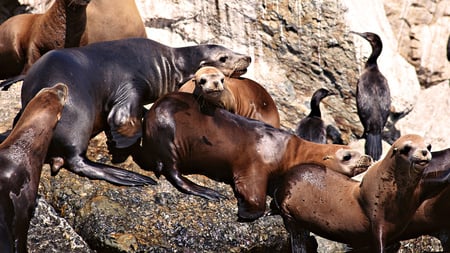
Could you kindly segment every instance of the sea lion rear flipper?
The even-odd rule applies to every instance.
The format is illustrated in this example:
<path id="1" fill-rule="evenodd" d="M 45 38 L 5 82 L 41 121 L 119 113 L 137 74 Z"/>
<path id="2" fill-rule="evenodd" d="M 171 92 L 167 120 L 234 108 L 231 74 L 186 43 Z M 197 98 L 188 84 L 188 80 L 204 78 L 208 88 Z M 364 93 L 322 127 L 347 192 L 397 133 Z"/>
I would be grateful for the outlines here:
<path id="1" fill-rule="evenodd" d="M 69 169 L 75 173 L 79 175 L 87 177 L 93 179 L 104 180 L 117 185 L 130 186 L 141 186 L 150 184 L 155 185 L 157 184 L 156 181 L 149 177 L 130 171 L 111 166 L 104 164 L 96 163 L 79 157 L 69 161 Z"/>

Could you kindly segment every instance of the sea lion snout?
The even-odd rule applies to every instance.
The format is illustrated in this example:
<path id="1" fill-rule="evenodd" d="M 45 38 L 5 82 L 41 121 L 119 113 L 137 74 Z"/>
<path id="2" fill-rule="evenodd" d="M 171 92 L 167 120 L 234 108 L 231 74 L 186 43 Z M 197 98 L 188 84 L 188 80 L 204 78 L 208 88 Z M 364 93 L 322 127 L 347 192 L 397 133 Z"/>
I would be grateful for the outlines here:
<path id="1" fill-rule="evenodd" d="M 203 93 L 211 95 L 219 95 L 225 88 L 224 83 L 225 75 L 218 69 L 214 67 L 202 67 L 195 73 L 194 82 L 196 86 L 201 89 Z"/>
<path id="2" fill-rule="evenodd" d="M 432 158 L 431 151 L 431 145 L 425 142 L 424 139 L 419 136 L 415 135 L 408 135 L 404 137 L 405 141 L 398 146 L 394 148 L 393 156 L 398 152 L 402 155 L 399 157 L 404 157 L 405 160 L 412 164 L 414 168 L 420 172 L 428 165 Z"/>

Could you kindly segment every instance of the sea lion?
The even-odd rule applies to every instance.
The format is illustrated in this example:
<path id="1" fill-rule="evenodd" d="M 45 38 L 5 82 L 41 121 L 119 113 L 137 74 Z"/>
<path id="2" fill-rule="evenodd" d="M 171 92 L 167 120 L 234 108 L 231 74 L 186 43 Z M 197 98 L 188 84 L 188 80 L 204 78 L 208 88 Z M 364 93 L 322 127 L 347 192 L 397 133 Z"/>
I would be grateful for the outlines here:
<path id="1" fill-rule="evenodd" d="M 177 90 L 181 84 L 192 78 L 198 68 L 209 65 L 215 66 L 228 75 L 239 75 L 245 72 L 251 60 L 249 56 L 238 54 L 220 45 L 201 45 L 176 48 L 172 48 L 152 40 L 141 38 L 132 38 L 91 44 L 84 47 L 54 50 L 41 57 L 30 69 L 23 83 L 21 93 L 21 100 L 23 108 L 39 90 L 58 82 L 64 82 L 69 88 L 68 102 L 65 107 L 61 120 L 55 130 L 46 161 L 50 163 L 53 173 L 64 167 L 78 174 L 94 179 L 102 179 L 119 185 L 132 185 L 155 184 L 153 179 L 125 170 L 104 164 L 92 162 L 86 156 L 89 139 L 104 130 L 106 134 L 109 148 L 115 163 L 124 161 L 139 143 L 142 134 L 141 121 L 144 109 L 143 105 L 154 102 L 160 96 L 168 92 Z"/>
<path id="2" fill-rule="evenodd" d="M 143 38 L 147 38 L 145 27 L 142 19 L 136 5 L 135 0 L 122 0 L 118 1 L 102 0 L 91 0 L 91 2 L 87 8 L 87 21 L 86 26 L 87 28 L 83 35 L 88 45 L 89 44 L 97 42 L 138 37 Z"/>
<path id="3" fill-rule="evenodd" d="M 223 83 L 217 87 L 213 87 L 216 80 L 223 75 L 217 68 L 209 67 L 205 69 L 199 69 L 193 79 L 185 83 L 178 91 L 193 93 L 199 96 L 203 96 L 205 100 L 229 111 L 248 118 L 259 120 L 278 128 L 280 127 L 280 119 L 277 107 L 274 101 L 268 92 L 259 84 L 251 79 L 239 77 L 225 77 Z"/>
<path id="4" fill-rule="evenodd" d="M 415 238 L 424 235 L 430 235 L 435 236 L 440 239 L 444 252 L 450 252 L 450 245 L 449 241 L 450 229 L 450 221 L 448 217 L 450 210 L 450 148 L 444 150 L 432 152 L 432 159 L 428 167 L 425 169 L 423 178 L 420 184 L 418 193 L 421 198 L 425 199 L 415 213 L 408 225 L 399 237 L 398 240 L 405 240 Z"/>
<path id="5" fill-rule="evenodd" d="M 200 98 L 188 93 L 180 92 L 175 92 L 166 95 L 156 101 L 144 117 L 144 135 L 142 139 L 142 154 L 134 159 L 142 168 L 153 170 L 157 176 L 164 175 L 179 191 L 212 200 L 216 200 L 223 197 L 220 193 L 208 188 L 196 184 L 185 178 L 182 174 L 202 174 L 214 180 L 224 182 L 232 186 L 238 201 L 238 216 L 241 221 L 249 221 L 254 220 L 263 215 L 266 207 L 266 193 L 270 195 L 281 175 L 292 166 L 304 162 L 324 164 L 344 174 L 352 175 L 366 169 L 371 162 L 371 157 L 363 156 L 356 150 L 351 150 L 348 146 L 328 144 L 318 144 L 306 141 L 291 133 L 256 120 L 246 118 L 215 106 L 210 106 Z"/>
<path id="6" fill-rule="evenodd" d="M 32 99 L 25 108 L 20 118 L 8 137 L 0 144 L 0 161 L 1 166 L 0 173 L 0 252 L 27 252 L 27 233 L 34 209 L 36 205 L 36 200 L 41 170 L 54 128 L 60 118 L 67 94 L 67 87 L 62 84 L 57 84 L 52 87 L 43 89 Z"/>
<path id="7" fill-rule="evenodd" d="M 324 88 L 320 88 L 313 93 L 310 103 L 311 111 L 308 115 L 299 122 L 297 126 L 296 133 L 298 136 L 306 140 L 318 143 L 327 143 L 327 134 L 325 125 L 321 117 L 320 104 L 323 98 L 335 94 Z"/>
<path id="8" fill-rule="evenodd" d="M 369 32 L 362 33 L 352 32 L 366 39 L 370 44 L 372 48 L 372 52 L 365 64 L 364 70 L 358 80 L 357 85 L 356 92 L 357 112 L 364 129 L 363 137 L 366 139 L 365 146 L 365 153 L 373 157 L 374 160 L 378 160 L 381 156 L 382 152 L 382 131 L 387 121 L 389 115 L 391 103 L 391 99 L 389 86 L 387 80 L 379 70 L 377 63 L 377 60 L 382 50 L 382 42 L 380 38 L 377 34 Z"/>
<path id="9" fill-rule="evenodd" d="M 21 74 L 25 74 L 35 61 L 45 53 L 53 49 L 68 47 L 78 47 L 81 43 L 81 36 L 85 30 L 86 20 L 86 10 L 89 0 L 56 0 L 52 6 L 44 14 L 22 14 L 14 16 L 10 18 L 0 25 L 0 79 L 10 78 Z"/>
<path id="10" fill-rule="evenodd" d="M 420 204 L 420 200 L 415 193 L 424 171 L 431 159 L 430 145 L 425 143 L 422 137 L 415 135 L 404 135 L 395 142 L 384 158 L 371 166 L 366 172 L 361 183 L 321 165 L 301 164 L 289 170 L 280 186 L 276 191 L 274 198 L 281 212 L 285 226 L 291 236 L 292 252 L 304 252 L 308 231 L 331 240 L 349 244 L 356 251 L 368 246 L 362 252 L 385 252 L 385 247 L 405 228 Z"/>

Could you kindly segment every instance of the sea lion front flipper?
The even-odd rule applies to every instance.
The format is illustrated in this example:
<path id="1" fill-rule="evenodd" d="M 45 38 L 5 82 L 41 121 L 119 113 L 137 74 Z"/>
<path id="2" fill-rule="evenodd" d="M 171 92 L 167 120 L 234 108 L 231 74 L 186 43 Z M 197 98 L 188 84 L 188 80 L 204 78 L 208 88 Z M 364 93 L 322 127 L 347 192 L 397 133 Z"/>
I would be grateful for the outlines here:
<path id="1" fill-rule="evenodd" d="M 79 175 L 87 177 L 91 179 L 104 180 L 117 185 L 130 186 L 141 186 L 150 184 L 153 185 L 157 185 L 156 181 L 149 177 L 130 171 L 104 164 L 92 162 L 87 159 L 79 157 L 71 159 L 68 163 L 68 169 Z"/>
<path id="2" fill-rule="evenodd" d="M 137 142 L 142 136 L 142 115 L 143 111 L 142 107 L 138 106 L 139 101 L 133 96 L 133 92 L 126 95 L 122 95 L 118 100 L 112 107 L 108 115 L 107 120 L 110 130 L 111 137 L 115 147 L 116 148 L 120 149 L 129 147 Z"/>
<path id="3" fill-rule="evenodd" d="M 179 172 L 179 170 L 175 168 L 169 168 L 171 169 L 163 170 L 164 174 L 167 180 L 180 191 L 184 193 L 199 196 L 209 200 L 214 200 L 227 199 L 227 197 L 211 189 L 199 185 L 182 176 Z"/>

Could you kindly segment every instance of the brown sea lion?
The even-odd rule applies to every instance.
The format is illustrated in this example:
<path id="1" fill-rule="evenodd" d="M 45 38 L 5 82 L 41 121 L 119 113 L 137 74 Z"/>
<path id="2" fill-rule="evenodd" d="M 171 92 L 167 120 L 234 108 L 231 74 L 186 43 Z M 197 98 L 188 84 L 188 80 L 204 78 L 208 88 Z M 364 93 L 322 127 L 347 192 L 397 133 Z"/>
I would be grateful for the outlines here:
<path id="1" fill-rule="evenodd" d="M 328 144 L 318 144 L 306 141 L 284 130 L 273 127 L 260 121 L 249 119 L 214 106 L 210 106 L 200 98 L 188 93 L 180 92 L 175 92 L 166 95 L 155 102 L 144 118 L 144 132 L 141 157 L 134 157 L 136 162 L 143 168 L 153 170 L 157 176 L 164 175 L 179 191 L 213 200 L 221 199 L 222 195 L 214 190 L 198 185 L 185 178 L 182 174 L 201 174 L 215 180 L 224 182 L 232 186 L 238 201 L 238 216 L 243 221 L 251 221 L 263 215 L 266 208 L 266 195 L 271 193 L 281 175 L 292 166 L 305 162 L 324 164 L 346 175 L 352 175 L 366 169 L 371 162 L 371 157 L 363 156 L 357 151 L 351 150 L 348 146 Z"/>
<path id="2" fill-rule="evenodd" d="M 86 20 L 86 10 L 89 0 L 56 0 L 52 6 L 44 14 L 22 14 L 14 16 L 10 18 L 0 25 L 0 80 L 26 73 L 33 63 L 45 53 L 53 49 L 68 47 L 78 47 L 81 43 L 81 37 L 85 30 Z"/>
<path id="3" fill-rule="evenodd" d="M 361 183 L 335 172 L 324 166 L 306 164 L 300 165 L 286 173 L 284 181 L 276 191 L 274 198 L 281 212 L 285 226 L 291 235 L 292 252 L 305 252 L 308 231 L 331 240 L 349 244 L 356 251 L 363 248 L 362 252 L 385 252 L 385 247 L 405 228 L 419 206 L 421 202 L 415 191 L 422 177 L 424 170 L 431 159 L 430 145 L 425 143 L 422 137 L 415 135 L 406 135 L 399 138 L 392 146 L 385 158 L 374 164 L 368 169 Z"/>
<path id="4" fill-rule="evenodd" d="M 136 37 L 147 38 L 144 24 L 136 5 L 135 0 L 122 0 L 118 1 L 104 0 L 91 0 L 91 2 L 87 8 L 87 22 L 86 26 L 87 28 L 84 34 L 87 43 L 90 44 L 96 42 L 113 40 Z"/>
<path id="5" fill-rule="evenodd" d="M 30 101 L 24 110 L 20 118 L 10 134 L 0 145 L 0 252 L 27 252 L 27 233 L 32 215 L 36 205 L 36 200 L 41 171 L 47 150 L 50 143 L 54 128 L 60 118 L 64 103 L 67 96 L 67 87 L 62 84 L 57 84 L 52 87 L 43 89 Z"/>
<path id="6" fill-rule="evenodd" d="M 391 103 L 390 89 L 387 80 L 380 71 L 377 64 L 377 60 L 382 50 L 382 42 L 380 38 L 377 34 L 369 32 L 361 33 L 351 32 L 358 35 L 369 41 L 372 48 L 372 52 L 365 64 L 364 70 L 358 80 L 357 85 L 356 94 L 357 112 L 362 124 L 364 128 L 363 136 L 366 140 L 365 145 L 365 153 L 370 156 L 375 160 L 379 160 L 382 154 L 382 132 L 389 115 Z"/>
<path id="7" fill-rule="evenodd" d="M 280 127 L 280 119 L 277 107 L 274 101 L 270 95 L 261 85 L 250 79 L 246 78 L 235 78 L 225 77 L 222 85 L 215 88 L 211 86 L 215 83 L 208 80 L 215 80 L 221 75 L 220 70 L 212 68 L 202 69 L 198 70 L 194 78 L 183 85 L 178 91 L 193 93 L 197 95 L 202 96 L 209 102 L 227 110 L 245 117 L 259 120 L 278 128 Z"/>
<path id="8" fill-rule="evenodd" d="M 154 180 L 148 177 L 112 166 L 91 161 L 85 156 L 90 138 L 105 130 L 108 140 L 108 144 L 114 163 L 123 162 L 140 142 L 142 133 L 141 122 L 145 104 L 151 103 L 164 94 L 178 89 L 180 85 L 192 78 L 198 68 L 209 65 L 216 67 L 228 75 L 241 75 L 245 72 L 251 60 L 249 56 L 239 54 L 222 46 L 209 44 L 176 48 L 172 48 L 152 40 L 141 38 L 134 38 L 90 44 L 84 47 L 54 50 L 41 57 L 30 69 L 22 85 L 21 96 L 23 108 L 39 90 L 59 82 L 65 83 L 69 90 L 68 101 L 60 122 L 56 128 L 46 161 L 50 163 L 53 173 L 64 167 L 80 175 L 95 179 L 101 179 L 121 185 L 132 185 L 154 184 Z"/>
<path id="9" fill-rule="evenodd" d="M 400 240 L 412 239 L 424 235 L 430 235 L 435 236 L 440 239 L 444 252 L 450 252 L 450 245 L 449 241 L 450 229 L 450 220 L 448 216 L 450 212 L 450 149 L 432 152 L 432 159 L 429 165 L 424 172 L 424 176 L 420 184 L 418 193 L 421 198 L 425 199 L 415 213 L 408 225 L 399 237 Z"/>

